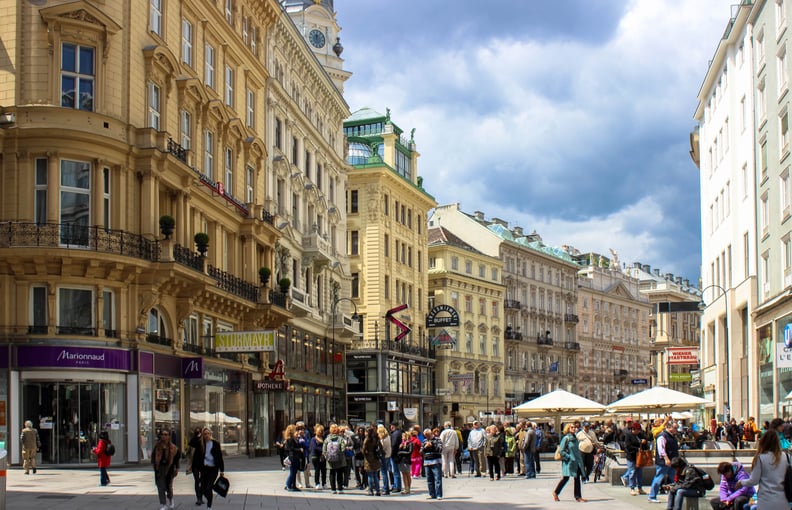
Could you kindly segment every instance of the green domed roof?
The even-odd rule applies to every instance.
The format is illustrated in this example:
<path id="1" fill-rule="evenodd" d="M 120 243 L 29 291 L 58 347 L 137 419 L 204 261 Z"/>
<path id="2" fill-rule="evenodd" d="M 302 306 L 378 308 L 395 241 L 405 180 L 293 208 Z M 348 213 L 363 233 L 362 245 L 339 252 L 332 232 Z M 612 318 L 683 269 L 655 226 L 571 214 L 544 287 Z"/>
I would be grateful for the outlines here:
<path id="1" fill-rule="evenodd" d="M 364 107 L 351 114 L 344 122 L 355 122 L 371 120 L 380 119 L 384 119 L 385 115 L 371 108 L 367 107 Z"/>

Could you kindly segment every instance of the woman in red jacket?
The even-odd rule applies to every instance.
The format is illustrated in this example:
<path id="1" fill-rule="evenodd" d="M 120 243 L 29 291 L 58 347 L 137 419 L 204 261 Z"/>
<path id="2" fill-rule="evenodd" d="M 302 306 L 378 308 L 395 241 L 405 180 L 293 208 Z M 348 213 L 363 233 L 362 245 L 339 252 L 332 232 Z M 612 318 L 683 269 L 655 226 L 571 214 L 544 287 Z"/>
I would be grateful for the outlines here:
<path id="1" fill-rule="evenodd" d="M 108 432 L 103 430 L 99 434 L 99 441 L 96 447 L 94 447 L 92 451 L 97 457 L 98 466 L 100 471 L 100 486 L 106 486 L 111 482 L 107 473 L 107 469 L 110 465 L 111 456 L 107 454 L 107 447 L 110 443 Z"/>

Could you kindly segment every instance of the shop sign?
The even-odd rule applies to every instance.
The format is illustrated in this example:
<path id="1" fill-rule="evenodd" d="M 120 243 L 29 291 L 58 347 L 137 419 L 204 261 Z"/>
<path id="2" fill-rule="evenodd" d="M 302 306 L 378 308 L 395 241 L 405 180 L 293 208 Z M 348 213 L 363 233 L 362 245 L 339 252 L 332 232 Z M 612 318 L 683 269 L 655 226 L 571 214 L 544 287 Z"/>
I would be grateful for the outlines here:
<path id="1" fill-rule="evenodd" d="M 458 327 L 460 323 L 459 315 L 455 309 L 449 305 L 439 305 L 432 308 L 426 318 L 426 328 L 443 327 Z M 441 316 L 437 315 L 444 314 Z"/>
<path id="2" fill-rule="evenodd" d="M 275 352 L 275 330 L 263 330 L 261 331 L 239 332 L 220 332 L 215 335 L 215 352 L 262 352 L 264 351 Z"/>
<path id="3" fill-rule="evenodd" d="M 669 382 L 692 382 L 692 374 L 688 373 L 669 373 Z"/>
<path id="4" fill-rule="evenodd" d="M 452 349 L 455 344 L 456 344 L 456 340 L 452 337 L 446 329 L 442 329 L 440 333 L 432 339 L 432 345 L 438 348 Z"/>
<path id="5" fill-rule="evenodd" d="M 183 379 L 201 379 L 204 375 L 203 358 L 198 357 L 196 358 L 181 358 L 181 373 Z"/>
<path id="6" fill-rule="evenodd" d="M 18 346 L 16 353 L 16 367 L 41 367 L 122 370 L 127 371 L 131 370 L 132 353 L 126 350 L 65 346 Z"/>
<path id="7" fill-rule="evenodd" d="M 266 392 L 283 391 L 288 390 L 289 385 L 288 381 L 284 380 L 262 380 L 260 381 L 256 381 L 254 387 L 254 392 Z"/>
<path id="8" fill-rule="evenodd" d="M 404 408 L 403 411 L 404 416 L 407 420 L 411 421 L 415 421 L 418 415 L 418 408 L 410 407 L 412 408 Z"/>
<path id="9" fill-rule="evenodd" d="M 778 342 L 776 345 L 776 364 L 778 368 L 792 368 L 792 348 L 786 346 L 786 342 Z M 789 327 L 792 323 L 791 323 L 786 326 Z M 786 330 L 785 333 L 786 336 Z"/>
<path id="10" fill-rule="evenodd" d="M 371 396 L 352 396 L 349 401 L 358 402 L 374 402 L 375 398 Z"/>
<path id="11" fill-rule="evenodd" d="M 667 361 L 668 365 L 699 365 L 699 349 L 694 347 L 666 347 Z"/>

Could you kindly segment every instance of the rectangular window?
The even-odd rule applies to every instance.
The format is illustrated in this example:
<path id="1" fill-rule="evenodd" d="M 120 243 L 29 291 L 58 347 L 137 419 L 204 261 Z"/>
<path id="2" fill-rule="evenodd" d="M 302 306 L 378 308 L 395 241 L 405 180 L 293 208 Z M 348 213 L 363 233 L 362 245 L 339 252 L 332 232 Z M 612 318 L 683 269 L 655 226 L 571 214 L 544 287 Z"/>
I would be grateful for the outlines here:
<path id="1" fill-rule="evenodd" d="M 390 280 L 388 275 L 384 275 L 384 299 L 389 301 L 390 297 Z"/>
<path id="2" fill-rule="evenodd" d="M 62 160 L 61 165 L 60 210 L 59 221 L 62 225 L 61 230 L 61 243 L 65 245 L 87 246 L 89 241 L 88 227 L 90 223 L 91 213 L 90 209 L 91 199 L 91 165 L 85 162 Z"/>
<path id="3" fill-rule="evenodd" d="M 205 83 L 209 88 L 215 89 L 215 79 L 216 59 L 215 48 L 207 43 L 205 46 Z"/>
<path id="4" fill-rule="evenodd" d="M 486 315 L 486 301 L 484 298 L 480 298 L 479 301 L 479 314 L 482 315 Z"/>
<path id="5" fill-rule="evenodd" d="M 32 292 L 31 301 L 31 333 L 36 334 L 46 334 L 48 325 L 47 288 L 43 286 L 34 286 L 31 290 Z"/>
<path id="6" fill-rule="evenodd" d="M 780 53 L 777 56 L 778 90 L 779 97 L 784 94 L 788 87 L 788 80 L 789 70 L 787 64 L 787 57 L 786 48 L 782 46 Z"/>
<path id="7" fill-rule="evenodd" d="M 118 338 L 118 332 L 116 324 L 114 291 L 109 290 L 104 290 L 103 293 L 102 327 L 104 328 L 106 337 L 114 338 Z"/>
<path id="8" fill-rule="evenodd" d="M 225 179 L 224 183 L 225 189 L 225 193 L 229 194 L 232 196 L 234 195 L 233 190 L 234 157 L 233 151 L 230 147 L 226 147 L 224 153 L 225 155 L 224 160 L 225 166 Z"/>
<path id="9" fill-rule="evenodd" d="M 359 288 L 359 273 L 356 272 L 351 274 L 352 279 L 351 290 L 351 296 L 354 298 L 360 297 Z"/>
<path id="10" fill-rule="evenodd" d="M 150 5 L 150 31 L 156 34 L 161 37 L 162 35 L 162 0 L 151 0 Z"/>
<path id="11" fill-rule="evenodd" d="M 38 226 L 47 223 L 47 207 L 48 179 L 48 158 L 36 158 L 35 165 L 35 202 L 34 206 L 35 214 L 35 222 Z"/>
<path id="12" fill-rule="evenodd" d="M 250 166 L 247 166 L 246 173 L 246 203 L 251 204 L 254 202 L 254 168 Z"/>
<path id="13" fill-rule="evenodd" d="M 282 143 L 282 121 L 276 117 L 275 120 L 275 126 L 274 133 L 275 137 L 274 144 L 277 149 L 283 150 Z"/>
<path id="14" fill-rule="evenodd" d="M 229 65 L 225 65 L 225 104 L 230 107 L 234 108 L 234 71 Z"/>
<path id="15" fill-rule="evenodd" d="M 389 246 L 390 242 L 389 238 L 389 234 L 384 234 L 384 249 L 383 254 L 385 258 L 389 257 Z"/>
<path id="16" fill-rule="evenodd" d="M 82 46 L 65 43 L 62 45 L 61 66 L 61 106 L 64 107 L 88 111 L 93 111 L 94 107 L 95 69 L 94 55 L 96 50 L 92 47 Z"/>
<path id="17" fill-rule="evenodd" d="M 749 235 L 746 231 L 743 236 L 743 243 L 744 247 L 743 251 L 744 269 L 744 277 L 747 278 L 750 273 L 750 250 Z"/>
<path id="18" fill-rule="evenodd" d="M 480 334 L 480 338 L 479 353 L 481 355 L 486 355 L 487 353 L 486 339 L 486 335 L 482 334 Z"/>
<path id="19" fill-rule="evenodd" d="M 792 191 L 790 188 L 790 181 L 789 170 L 787 167 L 780 177 L 780 185 L 779 185 L 781 213 L 782 220 L 791 214 L 790 207 L 792 195 Z"/>
<path id="20" fill-rule="evenodd" d="M 211 131 L 207 130 L 205 133 L 204 148 L 204 173 L 209 179 L 213 178 L 214 147 L 214 136 Z"/>
<path id="21" fill-rule="evenodd" d="M 779 118 L 779 128 L 780 154 L 782 155 L 789 151 L 789 143 L 790 139 L 789 128 L 789 116 L 788 111 L 784 111 Z"/>
<path id="22" fill-rule="evenodd" d="M 349 255 L 359 255 L 359 231 L 350 231 L 350 246 Z"/>
<path id="23" fill-rule="evenodd" d="M 763 78 L 758 85 L 757 93 L 757 116 L 760 126 L 766 119 L 767 103 L 766 84 Z"/>
<path id="24" fill-rule="evenodd" d="M 181 125 L 180 130 L 181 134 L 181 138 L 180 140 L 182 148 L 188 151 L 191 150 L 191 142 L 192 122 L 192 118 L 191 113 L 186 110 L 182 110 L 180 115 Z"/>
<path id="25" fill-rule="evenodd" d="M 225 0 L 225 16 L 228 23 L 232 26 L 234 26 L 234 0 Z"/>
<path id="26" fill-rule="evenodd" d="M 255 120 L 255 93 L 251 89 L 247 89 L 246 94 L 247 101 L 246 108 L 247 112 L 246 117 L 247 123 L 247 127 L 254 128 Z"/>
<path id="27" fill-rule="evenodd" d="M 299 152 L 298 145 L 298 140 L 296 137 L 292 137 L 292 164 L 296 166 L 298 165 L 298 156 Z"/>
<path id="28" fill-rule="evenodd" d="M 359 205 L 358 200 L 358 190 L 350 190 L 350 210 L 349 212 L 353 214 L 358 212 Z"/>
<path id="29" fill-rule="evenodd" d="M 451 269 L 453 270 L 457 270 L 458 268 L 458 257 L 454 256 L 452 256 L 451 261 Z"/>
<path id="30" fill-rule="evenodd" d="M 479 264 L 479 274 L 478 274 L 480 278 L 485 278 L 486 272 L 486 270 L 485 265 L 481 264 Z"/>
<path id="31" fill-rule="evenodd" d="M 242 19 L 242 35 L 243 41 L 247 47 L 248 43 L 249 45 L 249 29 L 248 27 L 249 23 L 249 19 L 247 16 L 243 16 Z"/>
<path id="32" fill-rule="evenodd" d="M 465 273 L 468 274 L 472 274 L 472 261 L 466 260 L 465 263 Z"/>
<path id="33" fill-rule="evenodd" d="M 767 151 L 767 144 L 766 140 L 762 142 L 761 141 L 759 160 L 760 158 L 761 178 L 760 182 L 765 180 L 767 177 L 768 166 Z"/>
<path id="34" fill-rule="evenodd" d="M 103 225 L 105 229 L 111 229 L 111 192 L 110 169 L 104 166 L 103 171 Z"/>
<path id="35" fill-rule="evenodd" d="M 72 288 L 58 288 L 58 331 L 60 334 L 95 335 L 94 328 L 95 320 L 93 291 L 92 290 Z"/>
<path id="36" fill-rule="evenodd" d="M 149 99 L 148 103 L 149 117 L 149 127 L 159 131 L 160 125 L 160 109 L 161 105 L 160 88 L 152 82 L 149 82 L 148 93 Z"/>
<path id="37" fill-rule="evenodd" d="M 384 208 L 383 212 L 384 216 L 388 216 L 389 214 L 389 197 L 388 195 L 384 195 L 383 200 L 383 208 Z"/>
<path id="38" fill-rule="evenodd" d="M 191 22 L 185 18 L 183 18 L 182 23 L 182 61 L 189 66 L 192 67 L 193 63 L 193 27 Z"/>
<path id="39" fill-rule="evenodd" d="M 763 237 L 766 234 L 769 226 L 769 203 L 767 194 L 765 193 L 760 199 L 760 232 Z"/>

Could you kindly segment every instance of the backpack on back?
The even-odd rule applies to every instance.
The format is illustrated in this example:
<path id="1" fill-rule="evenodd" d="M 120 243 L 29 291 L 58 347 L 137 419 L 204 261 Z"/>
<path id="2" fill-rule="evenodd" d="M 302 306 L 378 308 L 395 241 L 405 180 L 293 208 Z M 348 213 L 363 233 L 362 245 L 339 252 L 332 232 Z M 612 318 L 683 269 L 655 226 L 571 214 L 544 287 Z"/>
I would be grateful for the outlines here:
<path id="1" fill-rule="evenodd" d="M 340 438 L 335 438 L 337 439 L 328 441 L 325 456 L 327 461 L 331 463 L 337 463 L 341 460 L 342 456 L 340 445 Z"/>
<path id="2" fill-rule="evenodd" d="M 108 441 L 106 444 L 105 451 L 106 455 L 110 456 L 114 455 L 116 450 L 114 445 L 110 442 Z"/>
<path id="3" fill-rule="evenodd" d="M 708 473 L 701 469 L 692 465 L 691 465 L 700 477 L 702 481 L 702 488 L 706 491 L 712 490 L 714 487 L 714 481 Z"/>

